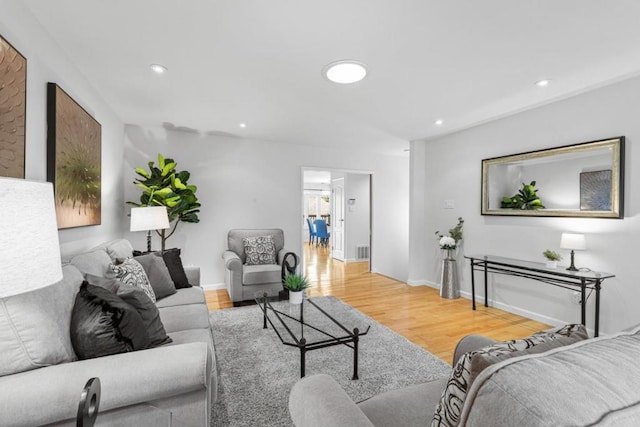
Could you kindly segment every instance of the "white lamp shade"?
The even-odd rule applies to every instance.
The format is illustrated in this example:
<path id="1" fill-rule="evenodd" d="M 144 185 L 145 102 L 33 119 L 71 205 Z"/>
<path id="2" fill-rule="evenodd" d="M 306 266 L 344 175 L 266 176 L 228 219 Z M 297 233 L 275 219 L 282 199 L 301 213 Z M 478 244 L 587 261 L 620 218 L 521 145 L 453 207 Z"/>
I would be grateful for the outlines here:
<path id="1" fill-rule="evenodd" d="M 169 228 L 169 222 L 166 207 L 162 206 L 155 206 L 153 207 L 139 207 L 131 209 L 131 214 L 130 231 L 143 231 L 163 229 Z"/>
<path id="2" fill-rule="evenodd" d="M 3 270 L 0 276 L 0 298 L 22 293 L 51 285 L 62 279 L 62 272 L 58 233 L 52 184 L 47 182 L 37 182 L 18 179 L 0 178 L 0 206 L 2 206 L 2 217 L 0 221 L 0 259 L 2 260 Z"/>
<path id="3" fill-rule="evenodd" d="M 562 233 L 560 246 L 562 249 L 581 250 L 586 250 L 586 242 L 584 234 Z"/>

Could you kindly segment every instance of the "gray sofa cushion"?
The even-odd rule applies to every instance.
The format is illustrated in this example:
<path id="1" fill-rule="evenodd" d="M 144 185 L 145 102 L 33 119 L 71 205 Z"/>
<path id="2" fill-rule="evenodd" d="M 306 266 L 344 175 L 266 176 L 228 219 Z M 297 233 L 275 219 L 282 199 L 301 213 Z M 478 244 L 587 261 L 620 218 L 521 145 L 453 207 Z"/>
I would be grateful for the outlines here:
<path id="1" fill-rule="evenodd" d="M 133 255 L 133 248 L 130 242 L 126 239 L 117 239 L 98 246 L 97 249 L 104 249 L 110 257 L 113 262 L 119 259 L 131 258 Z"/>
<path id="2" fill-rule="evenodd" d="M 101 277 L 106 277 L 111 271 L 109 267 L 112 261 L 106 251 L 102 249 L 97 249 L 90 252 L 82 253 L 71 258 L 70 263 L 75 266 L 84 274 L 90 274 Z"/>
<path id="3" fill-rule="evenodd" d="M 529 355 L 504 361 L 486 368 L 477 378 L 470 389 L 461 416 L 461 425 L 474 426 L 491 426 L 594 425 L 606 420 L 607 425 L 640 425 L 640 390 L 635 379 L 640 378 L 640 365 L 637 360 L 640 353 L 640 334 L 624 334 L 587 340 L 539 354 Z M 624 421 L 624 424 L 616 424 L 615 421 Z"/>
<path id="4" fill-rule="evenodd" d="M 69 333 L 71 314 L 75 296 L 83 280 L 82 274 L 72 265 L 63 266 L 63 280 L 55 284 L 36 291 L 0 299 L 0 369 L 0 376 L 21 372 L 37 368 L 77 360 L 72 346 Z"/>
<path id="5" fill-rule="evenodd" d="M 185 305 L 169 307 L 164 307 L 159 309 L 161 319 L 167 333 L 171 335 L 173 332 L 191 329 L 200 329 L 209 328 L 209 312 L 206 305 L 202 304 Z"/>
<path id="6" fill-rule="evenodd" d="M 282 267 L 280 265 L 271 264 L 259 265 L 243 266 L 243 285 L 250 285 L 274 283 L 281 282 L 281 271 Z"/>
<path id="7" fill-rule="evenodd" d="M 425 383 L 415 385 L 377 395 L 358 404 L 359 407 L 375 426 L 383 426 L 424 427 L 432 417 L 441 394 L 447 383 L 447 377 Z"/>
<path id="8" fill-rule="evenodd" d="M 161 255 L 157 255 L 152 253 L 135 257 L 134 259 L 140 263 L 144 269 L 150 284 L 153 289 L 156 300 L 159 300 L 175 293 L 176 293 L 176 288 L 164 260 Z"/>
<path id="9" fill-rule="evenodd" d="M 189 288 L 178 289 L 176 293 L 156 302 L 156 306 L 159 308 L 193 304 L 206 304 L 205 294 L 202 288 L 198 287 L 191 287 Z"/>

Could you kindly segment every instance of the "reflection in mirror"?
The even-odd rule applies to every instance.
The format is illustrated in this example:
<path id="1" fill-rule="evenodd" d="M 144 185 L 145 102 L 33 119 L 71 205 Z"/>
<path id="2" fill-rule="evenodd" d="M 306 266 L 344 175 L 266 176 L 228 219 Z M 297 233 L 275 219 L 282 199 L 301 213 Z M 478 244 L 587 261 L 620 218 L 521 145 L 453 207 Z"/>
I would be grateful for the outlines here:
<path id="1" fill-rule="evenodd" d="M 556 216 L 623 218 L 624 137 L 610 139 L 482 160 L 482 215 Z M 526 203 L 526 199 L 530 200 L 537 197 L 540 201 Z"/>

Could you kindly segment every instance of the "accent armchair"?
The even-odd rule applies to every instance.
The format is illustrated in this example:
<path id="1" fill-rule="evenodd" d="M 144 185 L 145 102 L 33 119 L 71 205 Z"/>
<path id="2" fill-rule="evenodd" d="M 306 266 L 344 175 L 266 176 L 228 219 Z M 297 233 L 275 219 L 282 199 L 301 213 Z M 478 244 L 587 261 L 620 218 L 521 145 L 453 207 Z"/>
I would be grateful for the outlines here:
<path id="1" fill-rule="evenodd" d="M 251 300 L 259 293 L 266 292 L 271 295 L 275 294 L 283 289 L 282 284 L 282 266 L 284 257 L 289 251 L 284 246 L 284 232 L 280 229 L 233 229 L 228 232 L 228 249 L 223 252 L 222 257 L 226 266 L 225 283 L 230 299 L 234 304 L 241 301 Z M 271 236 L 275 249 L 275 263 L 248 265 L 244 239 Z"/>

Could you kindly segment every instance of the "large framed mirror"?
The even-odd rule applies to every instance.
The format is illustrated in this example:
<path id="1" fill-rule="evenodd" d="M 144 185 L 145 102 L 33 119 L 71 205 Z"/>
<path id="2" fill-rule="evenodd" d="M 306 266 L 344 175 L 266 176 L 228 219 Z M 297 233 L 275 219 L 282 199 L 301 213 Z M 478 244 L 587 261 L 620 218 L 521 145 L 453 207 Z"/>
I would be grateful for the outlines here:
<path id="1" fill-rule="evenodd" d="M 487 159 L 482 160 L 482 215 L 611 218 L 624 218 L 624 136 L 613 138 Z"/>

